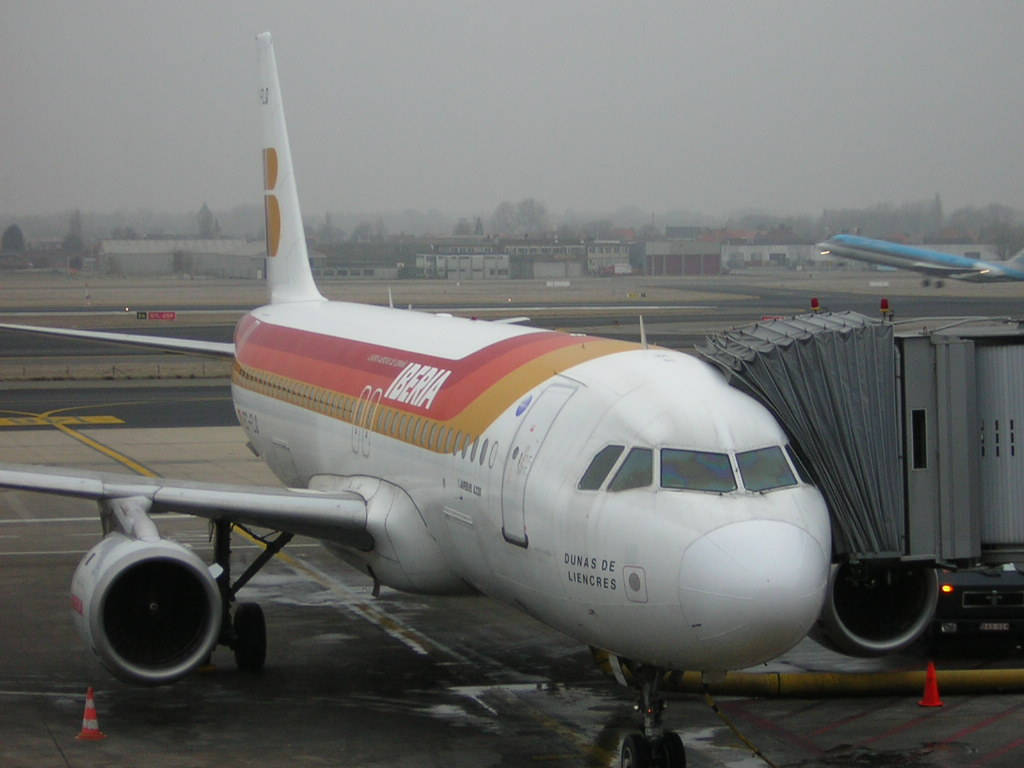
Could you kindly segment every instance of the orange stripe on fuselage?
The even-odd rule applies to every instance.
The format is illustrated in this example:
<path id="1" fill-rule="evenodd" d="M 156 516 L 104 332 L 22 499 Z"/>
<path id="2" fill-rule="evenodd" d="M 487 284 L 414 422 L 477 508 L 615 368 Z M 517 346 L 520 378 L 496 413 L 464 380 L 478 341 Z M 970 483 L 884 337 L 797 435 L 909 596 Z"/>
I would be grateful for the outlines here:
<path id="1" fill-rule="evenodd" d="M 632 343 L 546 331 L 540 331 L 504 339 L 481 348 L 460 359 L 449 359 L 261 322 L 249 315 L 240 323 L 236 335 L 236 356 L 242 371 L 277 376 L 331 393 L 358 398 L 367 386 L 386 391 L 410 362 L 451 371 L 433 400 L 422 407 L 385 398 L 381 406 L 422 417 L 463 433 L 478 436 L 506 409 L 542 381 L 577 364 L 609 354 L 639 347 Z M 236 376 L 236 383 L 246 387 L 246 376 Z"/>

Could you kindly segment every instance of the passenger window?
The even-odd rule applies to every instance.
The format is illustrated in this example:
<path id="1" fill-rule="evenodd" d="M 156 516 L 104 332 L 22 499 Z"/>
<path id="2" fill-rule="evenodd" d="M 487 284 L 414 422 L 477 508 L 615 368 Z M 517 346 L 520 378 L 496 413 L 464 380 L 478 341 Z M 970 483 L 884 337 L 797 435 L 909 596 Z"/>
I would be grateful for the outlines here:
<path id="1" fill-rule="evenodd" d="M 608 487 L 608 491 L 620 491 L 652 485 L 653 469 L 653 450 L 645 448 L 632 448 Z"/>
<path id="2" fill-rule="evenodd" d="M 766 448 L 738 453 L 737 462 L 745 488 L 750 491 L 764 491 L 798 484 L 779 446 L 772 446 Z"/>
<path id="3" fill-rule="evenodd" d="M 690 450 L 665 448 L 661 452 L 661 486 L 665 488 L 724 493 L 733 491 L 737 487 L 728 454 Z"/>
<path id="4" fill-rule="evenodd" d="M 608 445 L 596 454 L 577 485 L 579 490 L 596 490 L 600 488 L 612 467 L 618 459 L 624 449 L 623 445 Z"/>

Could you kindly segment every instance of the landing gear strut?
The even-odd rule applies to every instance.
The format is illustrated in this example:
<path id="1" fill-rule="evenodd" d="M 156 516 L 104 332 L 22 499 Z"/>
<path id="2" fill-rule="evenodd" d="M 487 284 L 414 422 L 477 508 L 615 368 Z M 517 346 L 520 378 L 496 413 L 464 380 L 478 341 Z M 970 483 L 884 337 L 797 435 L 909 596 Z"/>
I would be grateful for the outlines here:
<path id="1" fill-rule="evenodd" d="M 636 676 L 640 691 L 639 703 L 635 707 L 642 715 L 642 732 L 628 735 L 623 742 L 620 757 L 620 768 L 686 768 L 685 752 L 682 740 L 677 733 L 662 728 L 662 716 L 666 706 L 664 695 L 658 690 L 664 671 L 655 667 L 643 667 L 637 671 Z"/>
<path id="2" fill-rule="evenodd" d="M 240 603 L 236 609 L 233 622 L 231 615 L 231 606 L 239 590 L 276 554 L 294 537 L 291 533 L 279 532 L 276 537 L 261 536 L 240 525 L 240 529 L 264 545 L 264 550 L 248 567 L 235 582 L 231 583 L 230 558 L 230 543 L 231 531 L 237 524 L 224 520 L 213 521 L 214 559 L 222 571 L 216 580 L 221 594 L 222 616 L 220 643 L 233 649 L 238 669 L 249 672 L 258 672 L 263 668 L 266 655 L 266 626 L 262 610 L 257 603 Z"/>

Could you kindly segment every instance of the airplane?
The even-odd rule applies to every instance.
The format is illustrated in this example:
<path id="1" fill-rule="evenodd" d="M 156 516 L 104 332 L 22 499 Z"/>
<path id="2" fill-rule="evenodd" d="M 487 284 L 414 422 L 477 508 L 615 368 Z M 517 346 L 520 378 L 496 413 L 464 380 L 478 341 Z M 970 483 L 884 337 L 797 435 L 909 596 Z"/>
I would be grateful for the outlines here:
<path id="1" fill-rule="evenodd" d="M 820 491 L 804 479 L 781 427 L 763 405 L 728 384 L 720 371 L 693 356 L 649 345 L 416 311 L 325 300 L 311 275 L 271 35 L 258 34 L 269 301 L 240 319 L 231 344 L 13 325 L 4 328 L 126 342 L 234 358 L 231 389 L 235 413 L 253 451 L 268 464 L 285 488 L 253 487 L 29 465 L 0 464 L 0 486 L 96 500 L 103 536 L 80 562 L 72 578 L 70 610 L 87 644 L 110 671 L 128 681 L 156 685 L 180 679 L 202 664 L 219 643 L 231 647 L 241 669 L 260 669 L 266 654 L 265 620 L 258 604 L 233 605 L 238 588 L 295 534 L 311 536 L 380 586 L 417 593 L 486 595 L 511 604 L 549 626 L 610 655 L 618 678 L 627 664 L 639 696 L 643 727 L 622 739 L 621 762 L 632 767 L 686 765 L 682 739 L 663 725 L 664 694 L 659 684 L 668 669 L 702 670 L 712 675 L 761 663 L 788 650 L 804 637 L 821 612 L 832 566 L 829 514 Z M 169 510 L 214 521 L 214 564 L 160 535 L 155 520 Z M 231 526 L 260 526 L 279 532 L 253 566 L 232 583 L 229 558 Z"/>
<path id="2" fill-rule="evenodd" d="M 1024 280 L 1024 250 L 1004 265 L 969 257 L 881 240 L 846 234 L 837 234 L 816 245 L 822 255 L 835 254 L 843 257 L 878 265 L 916 271 L 925 275 L 922 285 L 929 286 L 932 277 L 936 278 L 936 287 L 942 287 L 944 278 L 978 282 L 991 282 Z"/>

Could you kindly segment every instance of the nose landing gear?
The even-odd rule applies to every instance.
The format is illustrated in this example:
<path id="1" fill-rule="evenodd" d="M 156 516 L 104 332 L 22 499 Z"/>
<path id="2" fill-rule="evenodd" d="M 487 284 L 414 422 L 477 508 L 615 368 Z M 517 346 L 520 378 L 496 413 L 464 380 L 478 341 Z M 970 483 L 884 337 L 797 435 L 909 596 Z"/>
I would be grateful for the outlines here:
<path id="1" fill-rule="evenodd" d="M 662 716 L 667 704 L 658 687 L 665 671 L 654 667 L 642 667 L 636 676 L 640 691 L 640 699 L 635 708 L 642 714 L 642 732 L 628 735 L 623 742 L 620 755 L 620 768 L 686 768 L 685 751 L 681 737 L 673 731 L 665 731 L 662 726 Z"/>

